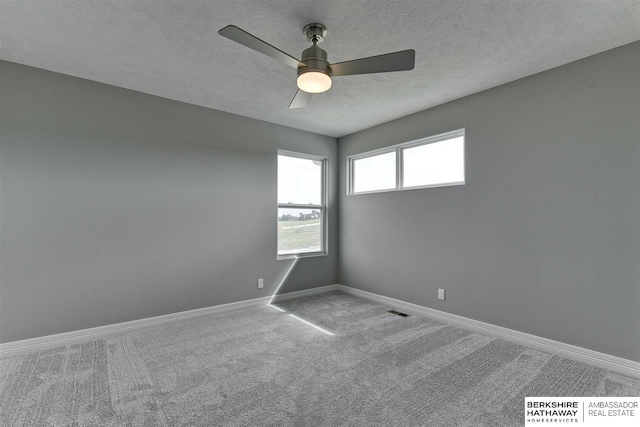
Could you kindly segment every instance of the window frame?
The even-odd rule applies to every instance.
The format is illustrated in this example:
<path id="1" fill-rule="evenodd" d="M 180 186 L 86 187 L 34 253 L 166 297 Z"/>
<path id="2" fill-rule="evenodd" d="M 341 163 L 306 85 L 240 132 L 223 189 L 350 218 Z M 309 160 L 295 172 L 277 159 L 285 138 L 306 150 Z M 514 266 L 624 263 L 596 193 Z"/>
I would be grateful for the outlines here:
<path id="1" fill-rule="evenodd" d="M 389 192 L 441 187 L 464 185 L 466 184 L 466 152 L 465 147 L 466 143 L 465 128 L 455 130 L 398 144 L 366 152 L 348 156 L 346 160 L 346 195 L 348 196 Z M 403 177 L 404 150 L 456 138 L 463 137 L 463 155 L 462 159 L 463 165 L 464 179 L 460 181 L 405 187 L 403 182 L 404 176 Z M 395 188 L 355 192 L 354 189 L 355 178 L 354 174 L 355 170 L 354 163 L 358 160 L 389 153 L 396 152 L 396 164 L 395 166 L 396 184 Z"/>
<path id="2" fill-rule="evenodd" d="M 354 195 L 374 193 L 395 191 L 398 186 L 399 156 L 398 149 L 394 146 L 392 147 L 387 147 L 380 149 L 348 157 L 347 162 L 348 184 L 347 195 Z M 389 153 L 395 153 L 395 179 L 396 187 L 377 190 L 362 191 L 356 192 L 354 190 L 355 181 L 353 173 L 355 172 L 355 161 L 377 156 L 387 154 Z"/>
<path id="3" fill-rule="evenodd" d="M 285 254 L 280 254 L 278 248 L 278 236 L 276 227 L 276 260 L 283 260 L 297 258 L 324 256 L 328 255 L 328 217 L 327 200 L 328 178 L 328 157 L 290 151 L 278 149 L 276 159 L 276 226 L 280 208 L 305 209 L 313 209 L 320 210 L 321 230 L 321 234 L 320 251 Z M 278 171 L 277 160 L 280 155 L 284 156 L 322 162 L 321 167 L 321 204 L 280 203 L 278 196 Z"/>

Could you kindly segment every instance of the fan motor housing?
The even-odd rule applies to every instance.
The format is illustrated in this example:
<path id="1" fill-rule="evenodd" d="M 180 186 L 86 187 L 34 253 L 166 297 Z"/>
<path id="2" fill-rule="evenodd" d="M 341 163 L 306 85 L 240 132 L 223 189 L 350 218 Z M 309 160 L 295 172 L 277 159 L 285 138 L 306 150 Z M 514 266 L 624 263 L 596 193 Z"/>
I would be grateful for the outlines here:
<path id="1" fill-rule="evenodd" d="M 332 75 L 328 60 L 327 53 L 315 43 L 310 48 L 303 50 L 301 61 L 307 67 L 299 66 L 297 72 L 298 76 L 304 73 L 312 71 L 321 72 L 326 74 L 331 77 Z"/>

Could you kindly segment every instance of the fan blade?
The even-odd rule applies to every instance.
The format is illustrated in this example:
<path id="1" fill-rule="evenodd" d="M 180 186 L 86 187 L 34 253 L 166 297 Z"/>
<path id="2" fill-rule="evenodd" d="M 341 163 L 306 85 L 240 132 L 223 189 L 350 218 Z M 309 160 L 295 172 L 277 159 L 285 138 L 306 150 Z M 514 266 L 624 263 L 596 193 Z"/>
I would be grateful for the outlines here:
<path id="1" fill-rule="evenodd" d="M 294 68 L 305 65 L 293 57 L 271 45 L 245 31 L 234 25 L 230 25 L 218 31 L 220 35 L 268 56 Z"/>
<path id="2" fill-rule="evenodd" d="M 415 49 L 407 50 L 349 61 L 329 65 L 334 76 L 341 76 L 361 74 L 376 73 L 399 71 L 404 71 L 413 69 L 415 64 Z"/>
<path id="3" fill-rule="evenodd" d="M 299 90 L 296 93 L 289 106 L 289 109 L 294 109 L 306 107 L 309 104 L 313 94 Z"/>

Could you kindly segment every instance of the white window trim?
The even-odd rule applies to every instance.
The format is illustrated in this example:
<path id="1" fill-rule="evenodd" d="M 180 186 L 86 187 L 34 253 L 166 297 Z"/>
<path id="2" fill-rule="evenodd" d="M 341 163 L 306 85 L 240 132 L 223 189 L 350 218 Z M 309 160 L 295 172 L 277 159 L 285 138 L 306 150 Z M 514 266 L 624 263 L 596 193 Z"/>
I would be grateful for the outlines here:
<path id="1" fill-rule="evenodd" d="M 403 186 L 403 150 L 408 148 L 440 142 L 441 141 L 465 136 L 465 128 L 394 145 L 350 156 L 347 157 L 346 166 L 346 195 L 348 196 L 410 190 L 450 186 L 465 185 L 466 180 L 445 183 L 406 187 Z M 355 192 L 353 189 L 354 181 L 353 173 L 354 169 L 353 164 L 357 160 L 389 153 L 396 152 L 396 187 L 387 189 Z M 465 165 L 465 159 L 463 156 L 463 169 Z"/>
<path id="2" fill-rule="evenodd" d="M 314 209 L 320 210 L 321 214 L 321 251 L 308 252 L 285 254 L 280 255 L 276 244 L 276 250 L 277 260 L 283 260 L 297 258 L 324 256 L 328 256 L 328 216 L 327 199 L 328 179 L 328 157 L 307 154 L 284 150 L 277 150 L 277 156 L 281 155 L 309 160 L 322 161 L 321 174 L 321 205 L 311 204 L 279 203 L 277 192 L 277 170 L 276 173 L 276 224 L 278 216 L 278 209 L 283 208 Z M 278 238 L 276 228 L 276 243 Z"/>

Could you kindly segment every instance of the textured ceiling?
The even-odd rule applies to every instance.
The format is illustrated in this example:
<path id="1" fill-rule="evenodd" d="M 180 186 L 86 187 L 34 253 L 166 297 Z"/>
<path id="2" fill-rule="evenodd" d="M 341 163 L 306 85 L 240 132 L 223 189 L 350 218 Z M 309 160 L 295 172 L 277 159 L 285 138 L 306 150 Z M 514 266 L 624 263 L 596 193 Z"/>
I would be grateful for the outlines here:
<path id="1" fill-rule="evenodd" d="M 28 65 L 331 136 L 338 137 L 640 39 L 640 2 L 636 0 L 579 0 L 433 1 L 417 0 L 397 1 L 211 0 L 207 1 L 145 0 L 112 1 L 0 0 L 0 59 Z M 308 109 L 289 110 L 288 105 L 296 90 L 295 70 L 218 35 L 218 29 L 233 23 L 296 57 L 308 46 L 301 29 L 311 22 L 322 22 L 329 30 L 322 47 L 328 51 L 331 63 L 412 48 L 416 50 L 416 66 L 414 71 L 335 78 L 331 91 L 314 97 Z"/>

